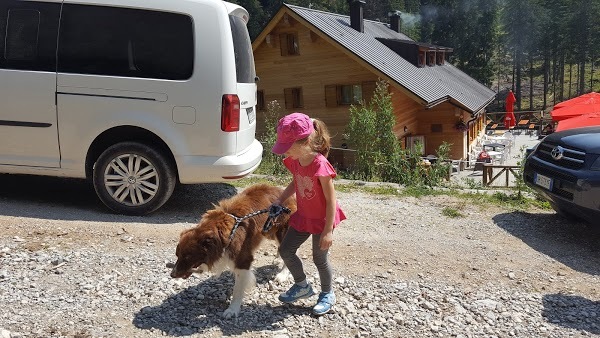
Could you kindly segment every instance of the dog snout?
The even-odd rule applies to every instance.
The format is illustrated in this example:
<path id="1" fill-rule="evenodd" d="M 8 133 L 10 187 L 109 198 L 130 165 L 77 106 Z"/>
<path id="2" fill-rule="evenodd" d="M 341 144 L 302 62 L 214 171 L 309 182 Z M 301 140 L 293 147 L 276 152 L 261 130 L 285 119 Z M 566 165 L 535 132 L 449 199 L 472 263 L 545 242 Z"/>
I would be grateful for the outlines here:
<path id="1" fill-rule="evenodd" d="M 183 275 L 178 268 L 178 267 L 177 263 L 173 264 L 174 263 L 169 263 L 168 262 L 167 267 L 172 268 L 170 275 L 173 278 L 179 278 Z"/>

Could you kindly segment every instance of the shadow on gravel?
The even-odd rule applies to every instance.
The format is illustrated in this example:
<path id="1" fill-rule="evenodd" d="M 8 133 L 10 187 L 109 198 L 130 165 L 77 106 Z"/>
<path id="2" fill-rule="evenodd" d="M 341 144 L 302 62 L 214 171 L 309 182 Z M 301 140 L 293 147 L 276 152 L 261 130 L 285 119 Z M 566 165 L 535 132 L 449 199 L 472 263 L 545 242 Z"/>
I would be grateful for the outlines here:
<path id="1" fill-rule="evenodd" d="M 600 229 L 592 227 L 585 223 L 570 221 L 555 214 L 533 214 L 521 212 L 512 212 L 499 214 L 493 217 L 494 222 L 501 228 L 521 240 L 535 250 L 551 257 L 577 271 L 593 275 L 600 275 Z"/>
<path id="2" fill-rule="evenodd" d="M 93 221 L 102 222 L 127 222 L 161 224 L 177 223 L 182 222 L 196 223 L 205 211 L 212 208 L 212 204 L 234 195 L 238 192 L 233 185 L 218 183 L 177 186 L 170 200 L 159 210 L 147 216 L 127 216 L 114 214 L 101 203 L 97 197 L 93 186 L 86 180 L 37 176 L 0 174 L 0 215 L 46 219 Z"/>
<path id="3" fill-rule="evenodd" d="M 543 297 L 543 309 L 542 316 L 549 322 L 563 327 L 586 331 L 592 334 L 600 334 L 600 302 L 596 302 L 579 296 L 566 295 L 562 294 L 550 294 Z"/>
<path id="4" fill-rule="evenodd" d="M 238 318 L 224 319 L 221 314 L 228 308 L 234 280 L 232 273 L 226 272 L 219 277 L 202 281 L 196 286 L 190 287 L 164 300 L 162 304 L 152 307 L 145 307 L 135 314 L 133 324 L 138 328 L 144 330 L 159 330 L 170 336 L 186 336 L 214 332 L 219 329 L 223 336 L 239 335 L 246 332 L 269 331 L 269 333 L 278 330 L 271 325 L 290 317 L 310 315 L 311 308 L 291 305 L 283 305 L 275 307 L 263 304 L 250 304 L 246 302 L 249 296 L 247 295 L 243 304 Z M 272 280 L 278 271 L 278 267 L 274 265 L 268 265 L 255 269 L 257 284 L 265 284 Z"/>

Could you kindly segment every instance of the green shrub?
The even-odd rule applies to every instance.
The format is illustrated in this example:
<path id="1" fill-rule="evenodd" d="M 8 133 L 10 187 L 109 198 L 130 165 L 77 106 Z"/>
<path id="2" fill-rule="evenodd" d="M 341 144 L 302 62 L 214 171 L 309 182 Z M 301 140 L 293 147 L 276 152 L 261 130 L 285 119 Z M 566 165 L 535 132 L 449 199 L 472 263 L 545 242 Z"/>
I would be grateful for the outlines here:
<path id="1" fill-rule="evenodd" d="M 281 175 L 287 173 L 287 170 L 282 162 L 282 156 L 271 153 L 271 147 L 275 144 L 277 136 L 276 130 L 277 124 L 280 118 L 283 117 L 283 112 L 278 102 L 275 100 L 267 103 L 267 109 L 264 114 L 264 118 L 265 132 L 259 136 L 259 140 L 264 146 L 262 162 L 256 172 L 257 174 L 270 175 Z"/>
<path id="2" fill-rule="evenodd" d="M 368 103 L 363 101 L 358 105 L 351 105 L 350 110 L 350 119 L 346 132 L 346 137 L 350 148 L 356 151 L 356 161 L 345 176 L 351 179 L 358 179 L 370 181 L 381 181 L 390 182 L 413 186 L 435 186 L 440 184 L 448 175 L 450 164 L 444 161 L 448 158 L 451 144 L 446 143 L 442 144 L 437 151 L 438 160 L 428 168 L 424 166 L 422 157 L 423 145 L 417 143 L 415 151 L 403 150 L 399 141 L 393 131 L 395 120 L 392 102 L 387 82 L 380 80 L 377 84 L 372 100 Z"/>

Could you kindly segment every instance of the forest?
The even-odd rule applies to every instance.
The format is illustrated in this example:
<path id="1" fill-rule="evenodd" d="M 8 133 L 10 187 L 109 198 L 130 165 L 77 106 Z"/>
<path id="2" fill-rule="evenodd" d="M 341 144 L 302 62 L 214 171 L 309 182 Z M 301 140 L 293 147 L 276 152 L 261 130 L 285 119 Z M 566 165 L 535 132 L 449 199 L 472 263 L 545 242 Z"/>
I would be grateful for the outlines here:
<path id="1" fill-rule="evenodd" d="M 490 110 L 502 110 L 507 90 L 512 89 L 517 97 L 516 110 L 535 110 L 546 109 L 561 101 L 592 91 L 600 91 L 600 75 L 596 69 L 600 56 L 600 0 L 365 0 L 364 17 L 368 20 L 388 22 L 388 12 L 402 11 L 402 32 L 416 41 L 454 48 L 449 62 L 498 93 L 498 99 Z M 250 14 L 249 28 L 252 40 L 256 37 L 284 2 L 280 0 L 228 0 L 246 8 Z M 284 3 L 345 15 L 349 15 L 349 0 L 288 0 Z"/>

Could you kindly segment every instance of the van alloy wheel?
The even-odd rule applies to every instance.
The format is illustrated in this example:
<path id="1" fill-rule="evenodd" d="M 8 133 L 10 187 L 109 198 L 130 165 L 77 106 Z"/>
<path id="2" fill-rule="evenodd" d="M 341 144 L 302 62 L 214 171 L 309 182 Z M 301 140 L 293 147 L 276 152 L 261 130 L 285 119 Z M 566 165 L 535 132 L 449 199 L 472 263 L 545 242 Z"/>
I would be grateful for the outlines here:
<path id="1" fill-rule="evenodd" d="M 96 192 L 101 201 L 108 207 L 117 213 L 131 215 L 144 215 L 157 209 L 169 199 L 175 187 L 176 177 L 174 165 L 164 153 L 163 149 L 136 142 L 120 142 L 106 149 L 98 158 L 93 169 L 93 181 Z"/>
<path id="2" fill-rule="evenodd" d="M 150 201 L 156 194 L 161 183 L 157 170 L 149 160 L 137 154 L 123 154 L 113 159 L 108 167 L 107 165 L 104 175 L 104 184 L 106 189 L 114 199 L 123 204 L 129 206 L 135 206 L 144 204 Z"/>

